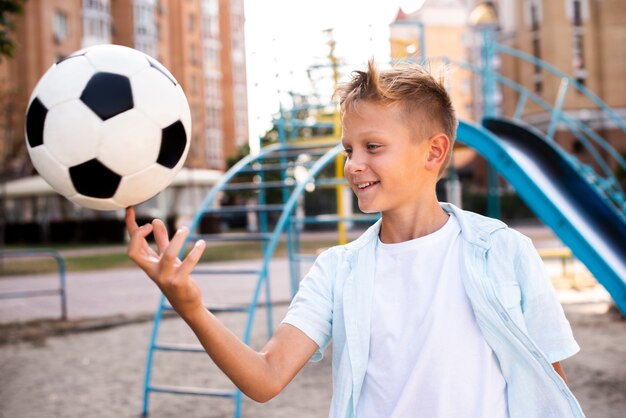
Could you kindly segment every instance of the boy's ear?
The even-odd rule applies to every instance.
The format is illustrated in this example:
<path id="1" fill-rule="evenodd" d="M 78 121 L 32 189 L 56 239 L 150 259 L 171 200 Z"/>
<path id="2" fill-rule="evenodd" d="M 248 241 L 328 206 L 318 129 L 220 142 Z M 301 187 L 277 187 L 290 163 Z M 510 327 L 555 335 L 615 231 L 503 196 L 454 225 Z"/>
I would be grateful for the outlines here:
<path id="1" fill-rule="evenodd" d="M 427 168 L 431 169 L 438 170 L 441 165 L 445 163 L 447 154 L 448 154 L 450 147 L 450 140 L 445 134 L 441 133 L 432 137 L 428 140 L 429 144 L 427 160 L 426 162 Z"/>

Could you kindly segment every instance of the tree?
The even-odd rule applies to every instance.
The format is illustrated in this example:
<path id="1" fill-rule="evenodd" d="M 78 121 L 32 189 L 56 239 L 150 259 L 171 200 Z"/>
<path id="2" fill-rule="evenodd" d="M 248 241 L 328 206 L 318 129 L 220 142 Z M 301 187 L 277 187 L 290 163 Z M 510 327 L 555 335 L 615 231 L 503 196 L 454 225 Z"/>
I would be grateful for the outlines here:
<path id="1" fill-rule="evenodd" d="M 23 9 L 23 4 L 26 0 L 0 0 L 0 62 L 3 58 L 8 58 L 12 57 L 15 47 L 15 43 L 11 37 L 11 33 L 15 28 L 15 21 L 14 23 L 15 16 L 21 13 Z"/>

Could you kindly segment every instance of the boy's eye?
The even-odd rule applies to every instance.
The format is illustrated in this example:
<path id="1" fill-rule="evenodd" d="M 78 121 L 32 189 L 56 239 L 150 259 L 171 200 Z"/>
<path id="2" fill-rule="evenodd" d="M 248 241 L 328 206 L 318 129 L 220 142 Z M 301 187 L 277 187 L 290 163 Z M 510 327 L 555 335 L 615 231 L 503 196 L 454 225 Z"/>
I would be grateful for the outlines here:
<path id="1" fill-rule="evenodd" d="M 377 149 L 381 146 L 378 144 L 367 144 L 367 149 L 370 151 L 372 151 Z"/>
<path id="2" fill-rule="evenodd" d="M 350 148 L 345 148 L 343 152 L 346 157 L 349 157 L 352 153 L 352 149 Z"/>

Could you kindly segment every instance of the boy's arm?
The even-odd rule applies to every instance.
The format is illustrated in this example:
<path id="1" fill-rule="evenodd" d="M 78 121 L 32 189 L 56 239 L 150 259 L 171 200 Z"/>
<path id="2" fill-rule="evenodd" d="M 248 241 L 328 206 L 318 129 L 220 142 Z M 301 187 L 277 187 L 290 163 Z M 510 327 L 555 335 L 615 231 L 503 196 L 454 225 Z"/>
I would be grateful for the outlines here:
<path id="1" fill-rule="evenodd" d="M 140 227 L 136 223 L 133 208 L 128 208 L 126 214 L 126 224 L 130 237 L 128 252 L 129 257 L 142 268 L 161 290 L 172 306 L 193 330 L 203 347 L 216 364 L 244 394 L 257 401 L 264 402 L 277 395 L 295 376 L 311 357 L 318 347 L 316 343 L 297 328 L 287 324 L 280 325 L 271 339 L 260 352 L 256 352 L 242 342 L 224 326 L 203 306 L 201 290 L 189 275 L 199 260 L 205 247 L 204 241 L 198 241 L 182 262 L 177 257 L 188 233 L 186 228 L 178 229 L 170 243 L 164 223 L 158 219 Z M 158 248 L 158 253 L 152 250 L 145 239 L 152 231 Z"/>

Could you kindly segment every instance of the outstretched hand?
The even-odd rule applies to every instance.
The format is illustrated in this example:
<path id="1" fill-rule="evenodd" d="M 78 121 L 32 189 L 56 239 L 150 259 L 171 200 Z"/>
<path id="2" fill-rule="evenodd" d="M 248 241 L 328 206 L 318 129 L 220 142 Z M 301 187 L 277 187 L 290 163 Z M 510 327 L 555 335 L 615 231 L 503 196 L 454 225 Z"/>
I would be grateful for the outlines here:
<path id="1" fill-rule="evenodd" d="M 191 272 L 198 262 L 206 246 L 205 242 L 201 240 L 196 242 L 193 248 L 182 261 L 177 257 L 190 231 L 185 226 L 178 229 L 170 241 L 165 225 L 161 220 L 156 219 L 150 224 L 146 224 L 139 227 L 135 219 L 134 209 L 130 207 L 126 210 L 126 225 L 130 238 L 127 254 L 157 285 L 169 301 L 173 308 L 184 318 L 203 309 L 201 290 L 198 286 L 189 276 Z M 145 238 L 152 232 L 156 242 L 158 253 L 151 248 Z"/>

